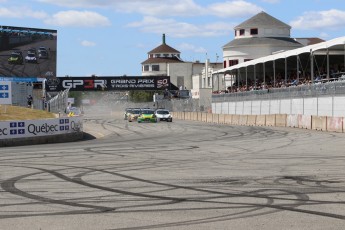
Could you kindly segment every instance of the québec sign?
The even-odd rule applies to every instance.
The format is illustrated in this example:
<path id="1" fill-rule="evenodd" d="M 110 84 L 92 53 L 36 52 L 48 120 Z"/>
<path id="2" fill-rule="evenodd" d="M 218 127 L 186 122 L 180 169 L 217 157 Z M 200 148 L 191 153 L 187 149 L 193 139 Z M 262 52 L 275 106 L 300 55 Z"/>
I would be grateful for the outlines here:
<path id="1" fill-rule="evenodd" d="M 34 120 L 12 121 L 4 121 L 0 122 L 0 139 L 20 138 L 29 137 L 44 136 L 51 135 L 64 134 L 78 132 L 82 132 L 83 128 L 82 117 L 69 117 L 67 118 L 61 118 L 42 120 Z"/>
<path id="2" fill-rule="evenodd" d="M 116 90 L 159 90 L 170 89 L 170 76 L 155 76 L 153 77 L 99 77 L 95 78 L 85 77 L 63 77 L 47 79 L 45 83 L 45 87 L 48 92 L 55 91 L 62 91 L 66 89 L 70 89 L 70 91 L 92 91 L 103 90 L 107 91 Z"/>

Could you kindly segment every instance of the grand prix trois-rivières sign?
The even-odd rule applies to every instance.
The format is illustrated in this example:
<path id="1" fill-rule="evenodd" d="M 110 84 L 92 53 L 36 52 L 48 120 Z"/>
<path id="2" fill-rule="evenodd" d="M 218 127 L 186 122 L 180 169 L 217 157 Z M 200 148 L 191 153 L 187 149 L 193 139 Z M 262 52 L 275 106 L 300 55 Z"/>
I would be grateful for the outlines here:
<path id="1" fill-rule="evenodd" d="M 104 90 L 108 91 L 117 90 L 159 90 L 170 89 L 170 76 L 162 76 L 140 77 L 134 77 L 63 77 L 47 78 L 45 81 L 45 88 L 47 92 L 62 91 L 66 89 L 70 89 L 70 91 L 93 91 Z"/>

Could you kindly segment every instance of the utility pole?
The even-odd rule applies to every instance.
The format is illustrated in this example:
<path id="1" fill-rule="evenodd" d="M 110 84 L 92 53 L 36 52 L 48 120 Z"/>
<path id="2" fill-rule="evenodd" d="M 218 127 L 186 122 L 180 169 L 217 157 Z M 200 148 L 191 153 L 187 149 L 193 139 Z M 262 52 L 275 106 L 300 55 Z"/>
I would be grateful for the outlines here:
<path id="1" fill-rule="evenodd" d="M 220 84 L 219 79 L 219 73 L 217 69 L 217 76 L 218 86 L 217 90 L 219 94 L 220 85 L 218 84 Z M 218 58 L 219 58 L 218 54 L 216 52 L 216 62 L 215 66 L 217 67 L 218 62 Z"/>

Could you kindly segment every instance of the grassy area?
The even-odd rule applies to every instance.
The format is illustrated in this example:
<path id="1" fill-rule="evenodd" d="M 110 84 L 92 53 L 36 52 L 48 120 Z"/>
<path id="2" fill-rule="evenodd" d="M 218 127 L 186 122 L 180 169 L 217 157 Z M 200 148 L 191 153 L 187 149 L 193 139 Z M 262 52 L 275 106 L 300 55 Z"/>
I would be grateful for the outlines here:
<path id="1" fill-rule="evenodd" d="M 41 119 L 54 118 L 55 116 L 54 114 L 46 111 L 40 110 L 31 109 L 23 107 L 6 105 L 0 105 L 0 121 L 9 120 L 26 120 Z"/>

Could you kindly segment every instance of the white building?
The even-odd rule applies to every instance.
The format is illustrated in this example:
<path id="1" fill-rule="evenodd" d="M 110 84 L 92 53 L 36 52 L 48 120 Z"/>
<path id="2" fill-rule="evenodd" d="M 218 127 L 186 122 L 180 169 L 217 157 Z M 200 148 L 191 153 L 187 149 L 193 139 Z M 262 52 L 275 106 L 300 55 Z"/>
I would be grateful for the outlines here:
<path id="1" fill-rule="evenodd" d="M 224 68 L 257 58 L 270 55 L 276 52 L 284 51 L 298 48 L 304 46 L 291 37 L 290 39 L 290 33 L 291 27 L 288 25 L 271 16 L 264 12 L 261 12 L 235 27 L 235 39 L 223 46 L 223 66 Z"/>
<path id="2" fill-rule="evenodd" d="M 173 48 L 166 44 L 165 35 L 164 33 L 162 39 L 162 44 L 152 50 L 148 54 L 148 59 L 141 63 L 142 65 L 142 76 L 170 76 L 171 83 L 179 88 L 190 90 L 197 91 L 201 88 L 204 88 L 216 90 L 218 89 L 216 87 L 220 88 L 224 88 L 222 84 L 224 83 L 222 76 L 219 76 L 218 80 L 215 78 L 212 79 L 212 72 L 222 68 L 222 63 L 210 63 L 208 59 L 205 64 L 199 61 L 193 62 L 186 62 L 182 60 L 180 56 L 181 54 L 179 51 Z M 196 80 L 192 79 L 196 78 Z"/>

